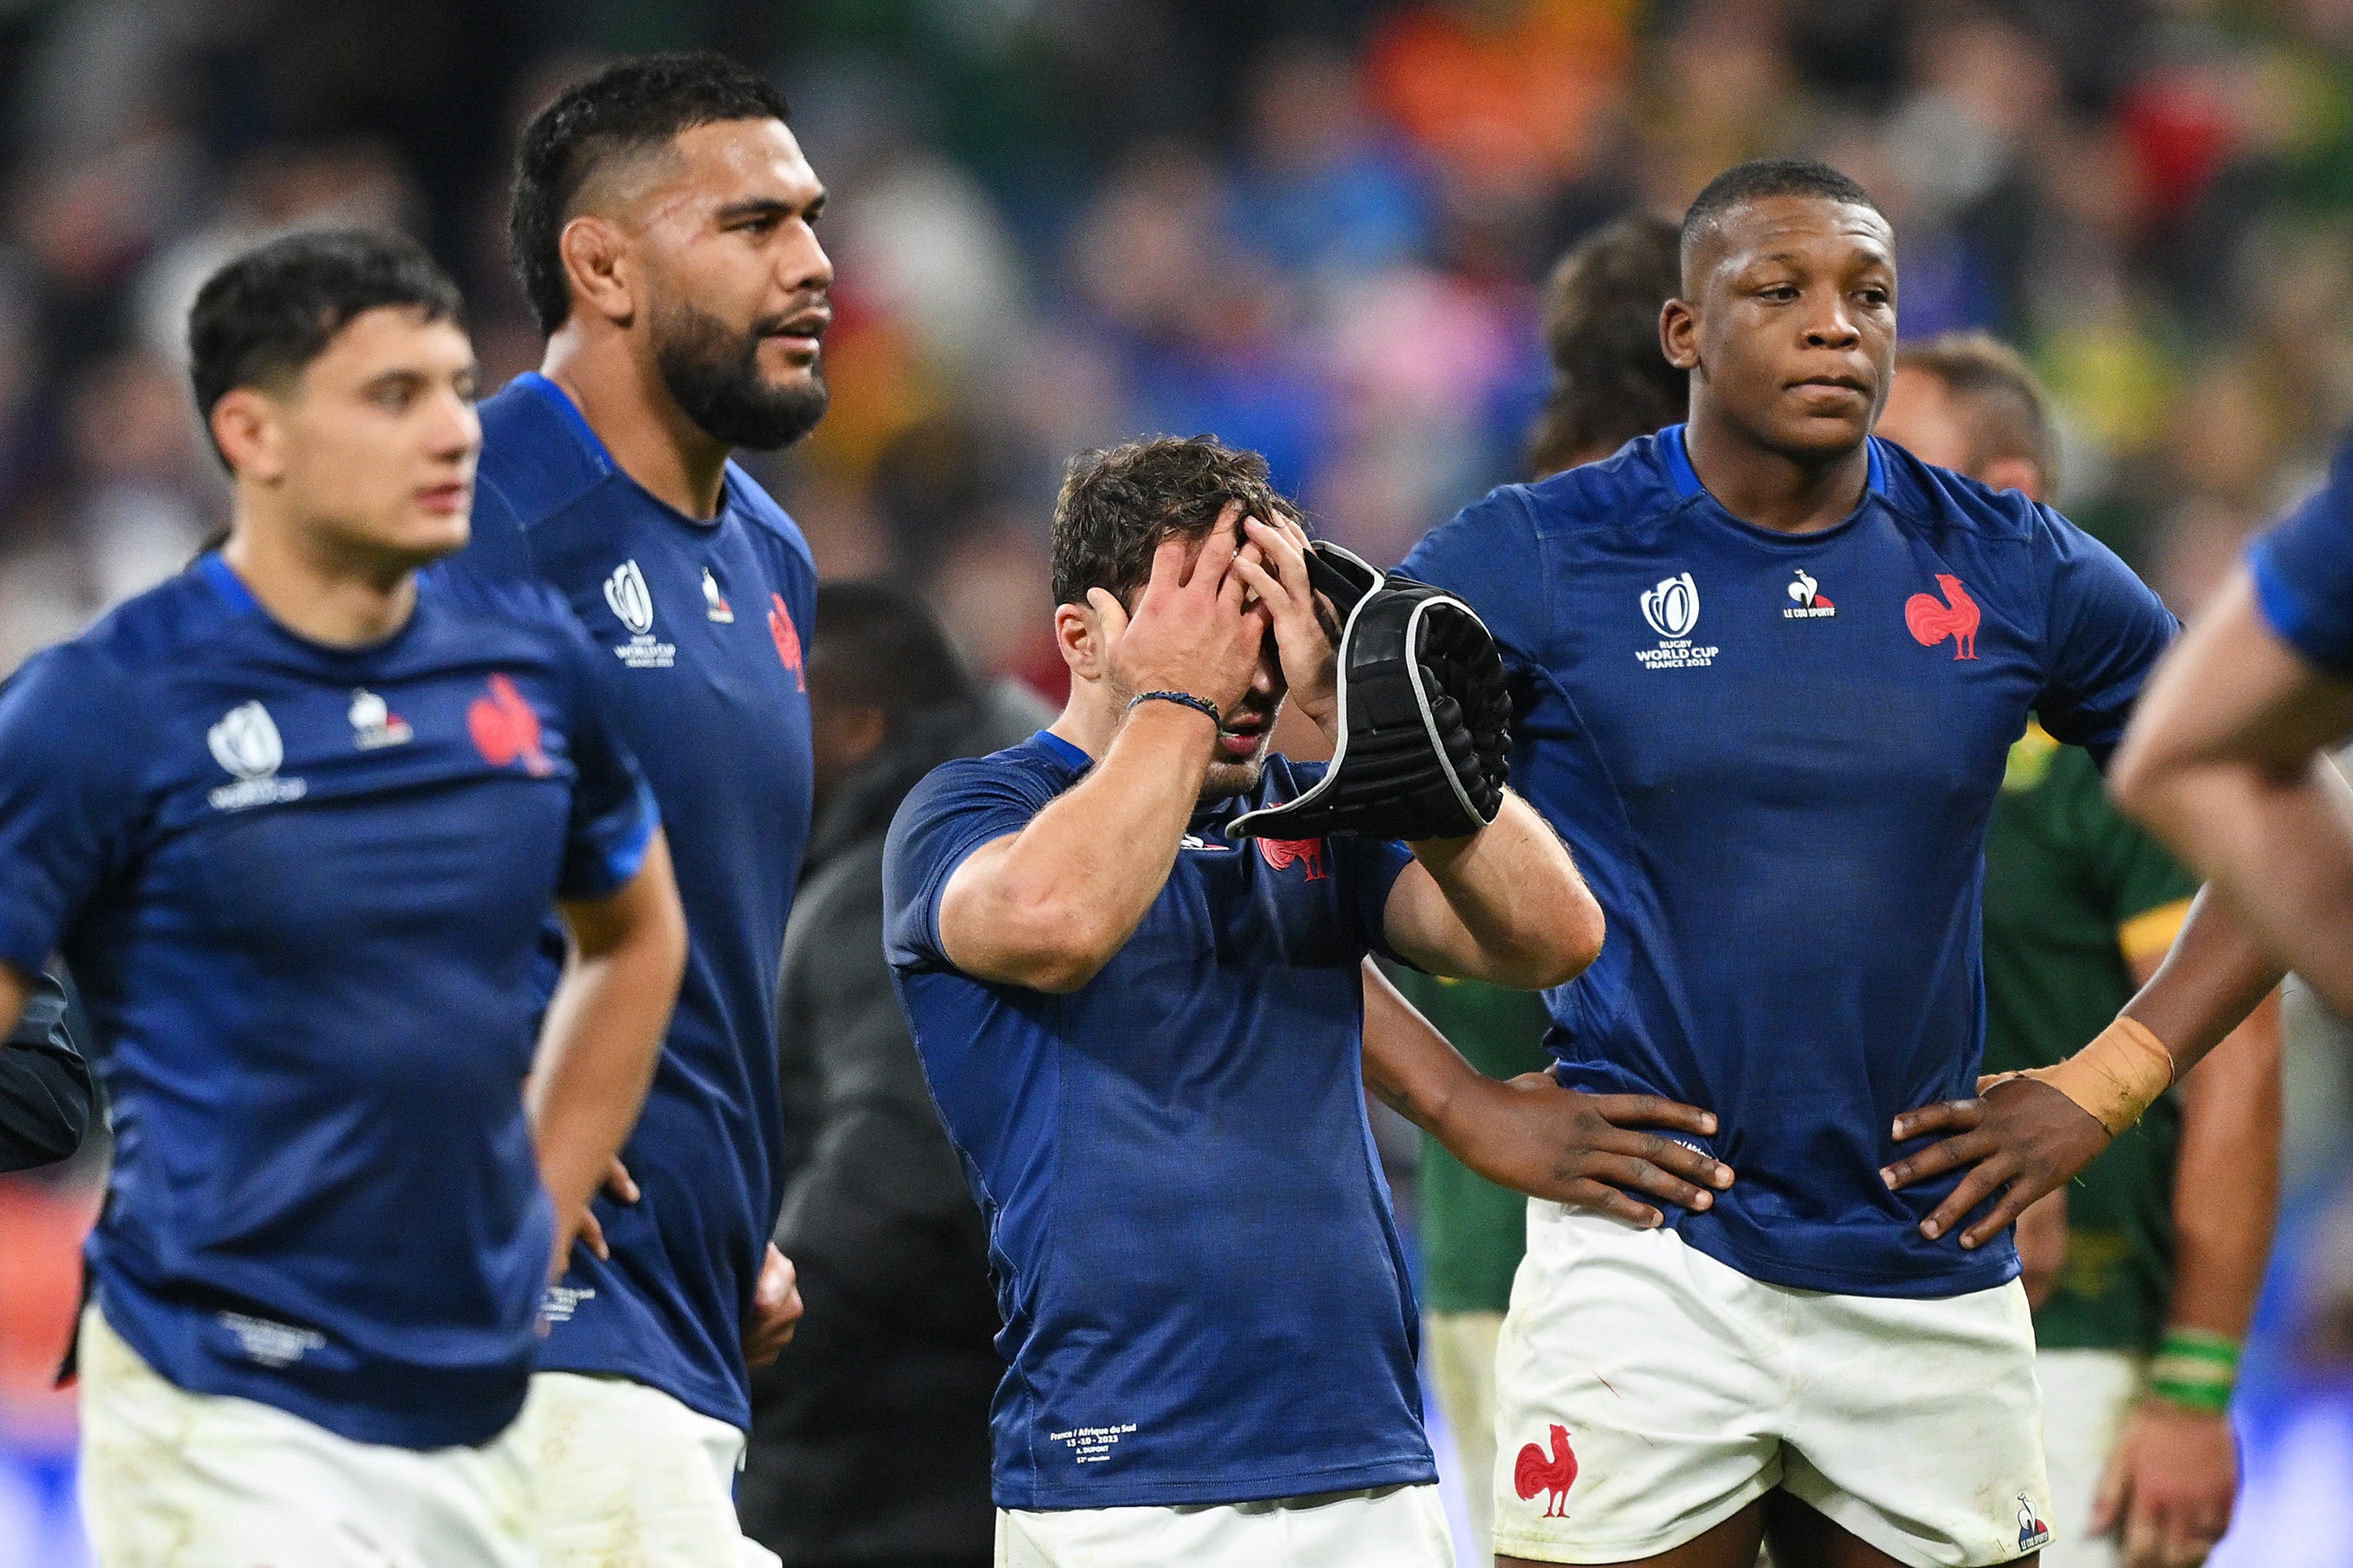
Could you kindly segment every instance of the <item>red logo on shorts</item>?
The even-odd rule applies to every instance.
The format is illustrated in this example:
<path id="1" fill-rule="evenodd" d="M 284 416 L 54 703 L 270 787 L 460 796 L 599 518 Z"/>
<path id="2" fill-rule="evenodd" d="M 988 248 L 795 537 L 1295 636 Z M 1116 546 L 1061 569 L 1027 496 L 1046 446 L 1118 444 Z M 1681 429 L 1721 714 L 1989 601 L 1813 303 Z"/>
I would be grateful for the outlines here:
<path id="1" fill-rule="evenodd" d="M 1261 837 L 1257 842 L 1262 857 L 1272 869 L 1282 872 L 1296 862 L 1304 863 L 1307 869 L 1304 881 L 1326 879 L 1323 866 L 1324 841 L 1320 839 L 1282 840 Z"/>
<path id="2" fill-rule="evenodd" d="M 1551 1452 L 1549 1456 L 1535 1443 L 1525 1445 L 1517 1456 L 1514 1467 L 1514 1487 L 1521 1499 L 1532 1500 L 1540 1489 L 1549 1494 L 1545 1518 L 1566 1517 L 1567 1496 L 1577 1478 L 1579 1467 L 1568 1442 L 1569 1435 L 1564 1425 L 1550 1424 Z"/>
<path id="3" fill-rule="evenodd" d="M 1935 646 L 1949 635 L 1956 642 L 1956 660 L 1976 660 L 1974 641 L 1980 623 L 1980 609 L 1957 577 L 1940 572 L 1935 577 L 1947 599 L 1944 603 L 1927 594 L 1916 592 L 1905 603 L 1905 622 L 1912 635 L 1924 646 Z"/>
<path id="4" fill-rule="evenodd" d="M 542 730 L 539 717 L 528 701 L 507 675 L 494 673 L 489 679 L 489 694 L 476 699 L 468 709 L 468 730 L 480 755 L 494 767 L 503 768 L 519 759 L 533 777 L 550 775 L 554 768 L 542 749 Z"/>
<path id="5" fill-rule="evenodd" d="M 768 619 L 769 628 L 783 666 L 793 673 L 798 689 L 806 693 L 807 685 L 801 641 L 786 606 L 780 595 L 772 593 L 772 607 Z"/>

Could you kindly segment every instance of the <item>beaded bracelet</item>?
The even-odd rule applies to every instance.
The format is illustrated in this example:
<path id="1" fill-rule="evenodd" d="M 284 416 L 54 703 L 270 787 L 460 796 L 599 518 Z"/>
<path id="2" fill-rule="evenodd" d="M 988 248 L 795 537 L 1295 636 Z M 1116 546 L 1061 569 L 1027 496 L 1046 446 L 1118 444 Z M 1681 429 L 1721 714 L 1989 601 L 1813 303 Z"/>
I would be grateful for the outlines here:
<path id="1" fill-rule="evenodd" d="M 2149 1392 L 2156 1397 L 2188 1409 L 2211 1414 L 2226 1411 L 2234 1388 L 2241 1355 L 2239 1343 L 2224 1335 L 2193 1329 L 2169 1329 L 2150 1368 Z"/>
<path id="2" fill-rule="evenodd" d="M 1215 726 L 1223 727 L 1222 717 L 1216 705 L 1207 699 L 1184 692 L 1162 690 L 1144 692 L 1132 698 L 1127 706 L 1130 711 L 1145 702 L 1164 701 L 1191 708 L 1208 716 Z"/>

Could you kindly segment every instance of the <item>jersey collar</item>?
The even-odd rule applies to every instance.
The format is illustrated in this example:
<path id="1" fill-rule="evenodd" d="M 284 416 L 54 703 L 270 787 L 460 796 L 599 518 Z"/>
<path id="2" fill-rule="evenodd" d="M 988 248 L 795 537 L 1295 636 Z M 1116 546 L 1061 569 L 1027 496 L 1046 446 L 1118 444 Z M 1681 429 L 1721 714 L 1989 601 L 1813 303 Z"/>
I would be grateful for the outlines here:
<path id="1" fill-rule="evenodd" d="M 195 562 L 195 568 L 233 611 L 241 614 L 259 612 L 260 607 L 248 588 L 216 550 L 206 553 Z"/>
<path id="2" fill-rule="evenodd" d="M 1072 768 L 1082 771 L 1092 767 L 1093 759 L 1082 748 L 1048 730 L 1040 729 L 1035 737 L 1057 760 Z"/>
<path id="3" fill-rule="evenodd" d="M 538 371 L 527 371 L 516 376 L 512 384 L 542 400 L 556 411 L 601 474 L 610 475 L 617 467 L 576 404 L 560 386 Z"/>
<path id="4" fill-rule="evenodd" d="M 1669 476 L 1679 496 L 1687 499 L 1705 493 L 1690 461 L 1685 442 L 1685 425 L 1678 424 L 1667 427 L 1659 433 L 1659 442 Z M 1884 468 L 1880 441 L 1875 438 L 1866 437 L 1868 459 L 1867 492 L 1885 497 Z"/>
<path id="5" fill-rule="evenodd" d="M 554 407 L 602 476 L 619 474 L 631 485 L 637 482 L 618 466 L 569 394 L 558 384 L 538 371 L 525 371 L 510 383 Z M 719 514 L 711 519 L 695 518 L 678 511 L 640 486 L 636 486 L 650 503 L 691 526 L 706 530 L 713 528 L 738 502 L 736 472 L 732 460 L 723 470 Z"/>

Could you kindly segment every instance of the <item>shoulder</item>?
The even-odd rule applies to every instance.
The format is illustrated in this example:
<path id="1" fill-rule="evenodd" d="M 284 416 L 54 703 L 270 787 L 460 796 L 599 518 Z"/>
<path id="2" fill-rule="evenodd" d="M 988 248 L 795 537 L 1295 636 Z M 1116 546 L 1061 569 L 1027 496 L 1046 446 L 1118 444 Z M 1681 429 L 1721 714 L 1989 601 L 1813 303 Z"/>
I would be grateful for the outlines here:
<path id="1" fill-rule="evenodd" d="M 1870 440 L 1879 464 L 1883 498 L 1900 519 L 1926 530 L 1941 533 L 1957 531 L 1989 540 L 2028 545 L 2049 535 L 2053 524 L 2071 533 L 2081 533 L 2052 508 L 2032 501 L 2015 490 L 1997 491 L 1958 472 L 1925 462 L 1894 442 L 1873 436 Z"/>
<path id="2" fill-rule="evenodd" d="M 525 373 L 480 406 L 483 441 L 477 482 L 512 511 L 515 524 L 523 528 L 565 507 L 605 482 L 614 471 L 609 459 L 562 390 L 535 373 Z"/>
<path id="3" fill-rule="evenodd" d="M 732 459 L 726 466 L 731 490 L 745 524 L 756 532 L 772 537 L 796 556 L 814 567 L 812 554 L 804 534 L 780 503 L 754 479 Z"/>
<path id="4" fill-rule="evenodd" d="M 1015 746 L 981 757 L 951 759 L 930 771 L 912 790 L 897 816 L 900 822 L 918 814 L 955 810 L 964 805 L 1017 800 L 1042 805 L 1069 787 L 1080 771 L 1055 756 L 1048 742 L 1033 736 Z"/>
<path id="5" fill-rule="evenodd" d="M 1511 494 L 1525 508 L 1538 535 L 1598 530 L 1641 521 L 1674 508 L 1685 498 L 1675 482 L 1672 437 L 1666 431 L 1631 440 L 1609 457 L 1527 483 L 1504 487 L 1496 495 Z"/>
<path id="6" fill-rule="evenodd" d="M 566 600 L 555 588 L 536 577 L 463 572 L 433 575 L 426 579 L 426 590 L 432 593 L 442 612 L 462 620 L 482 621 L 568 641 L 578 624 Z"/>
<path id="7" fill-rule="evenodd" d="M 76 638 L 49 651 L 60 668 L 134 683 L 151 672 L 174 667 L 192 650 L 207 647 L 254 609 L 227 601 L 206 577 L 202 563 L 117 606 Z"/>

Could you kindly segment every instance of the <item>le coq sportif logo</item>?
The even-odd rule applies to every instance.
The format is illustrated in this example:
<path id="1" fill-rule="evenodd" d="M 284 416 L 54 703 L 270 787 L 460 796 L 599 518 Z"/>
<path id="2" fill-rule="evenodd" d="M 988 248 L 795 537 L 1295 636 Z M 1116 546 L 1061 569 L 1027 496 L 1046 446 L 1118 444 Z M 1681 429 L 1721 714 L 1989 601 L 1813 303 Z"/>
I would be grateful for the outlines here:
<path id="1" fill-rule="evenodd" d="M 1674 577 L 1661 579 L 1657 585 L 1641 594 L 1640 606 L 1646 621 L 1660 637 L 1671 639 L 1689 637 L 1699 616 L 1699 595 L 1691 574 L 1687 571 Z"/>
<path id="2" fill-rule="evenodd" d="M 604 594 L 609 608 L 631 633 L 640 635 L 649 632 L 653 622 L 653 609 L 648 586 L 638 564 L 633 558 L 626 561 L 610 575 L 604 586 Z"/>

